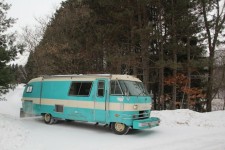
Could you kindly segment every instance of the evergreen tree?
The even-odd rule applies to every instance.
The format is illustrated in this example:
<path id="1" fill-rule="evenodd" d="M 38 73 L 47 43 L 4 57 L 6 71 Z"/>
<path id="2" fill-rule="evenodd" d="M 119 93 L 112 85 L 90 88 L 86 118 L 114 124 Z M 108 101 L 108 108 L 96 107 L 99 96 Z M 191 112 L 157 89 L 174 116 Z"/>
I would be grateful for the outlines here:
<path id="1" fill-rule="evenodd" d="M 156 22 L 156 34 L 158 42 L 154 45 L 157 45 L 158 53 L 160 58 L 157 62 L 157 66 L 160 68 L 159 73 L 160 75 L 158 80 L 160 81 L 159 88 L 158 86 L 160 96 L 158 96 L 159 102 L 165 103 L 164 102 L 172 97 L 170 105 L 170 108 L 174 109 L 176 104 L 178 104 L 182 107 L 189 108 L 190 104 L 190 97 L 188 92 L 184 97 L 179 90 L 177 91 L 178 84 L 174 81 L 172 88 L 168 88 L 168 86 L 164 86 L 164 80 L 161 80 L 165 77 L 172 76 L 176 79 L 180 73 L 185 74 L 188 78 L 188 82 L 186 86 L 190 88 L 194 87 L 203 88 L 199 85 L 197 85 L 194 83 L 199 82 L 191 78 L 197 70 L 200 72 L 199 69 L 205 67 L 194 62 L 200 62 L 199 58 L 203 56 L 204 52 L 202 48 L 199 43 L 199 41 L 196 36 L 201 31 L 197 23 L 197 17 L 193 13 L 195 9 L 196 5 L 191 1 L 168 1 L 163 3 L 156 5 L 158 9 L 159 14 L 156 16 L 162 16 Z M 182 98 L 185 98 L 184 102 L 183 102 Z M 161 106 L 164 108 L 165 104 Z M 185 102 L 187 104 L 183 106 Z"/>
<path id="2" fill-rule="evenodd" d="M 14 44 L 15 38 L 15 36 L 13 35 L 6 34 L 7 29 L 10 28 L 15 21 L 14 19 L 6 17 L 7 13 L 7 12 L 10 7 L 11 6 L 1 0 L 0 5 L 0 96 L 2 93 L 6 93 L 10 87 L 13 87 L 9 84 L 13 82 L 14 77 L 9 66 L 7 64 L 9 61 L 14 60 L 19 50 L 21 53 L 23 49 L 24 48 L 20 45 L 16 45 Z"/>
<path id="3" fill-rule="evenodd" d="M 121 1 L 101 0 L 97 0 L 93 1 L 89 0 L 82 1 L 74 0 L 69 0 L 62 3 L 62 7 L 58 10 L 48 25 L 42 41 L 40 43 L 30 55 L 26 68 L 28 75 L 34 77 L 43 74 L 107 73 L 131 74 L 137 76 L 143 81 L 149 92 L 153 90 L 154 96 L 154 101 L 162 104 L 164 109 L 164 102 L 170 99 L 170 108 L 175 109 L 176 99 L 181 100 L 181 92 L 177 92 L 177 86 L 175 82 L 170 86 L 164 85 L 165 78 L 172 76 L 175 78 L 181 73 L 189 78 L 188 86 L 189 88 L 197 86 L 191 78 L 195 70 L 199 69 L 195 64 L 202 55 L 202 49 L 196 36 L 200 31 L 196 22 L 197 18 L 193 13 L 196 6 L 195 1 L 159 0 L 136 0 L 132 1 L 128 0 Z M 190 99 L 190 94 L 186 92 L 184 99 Z"/>

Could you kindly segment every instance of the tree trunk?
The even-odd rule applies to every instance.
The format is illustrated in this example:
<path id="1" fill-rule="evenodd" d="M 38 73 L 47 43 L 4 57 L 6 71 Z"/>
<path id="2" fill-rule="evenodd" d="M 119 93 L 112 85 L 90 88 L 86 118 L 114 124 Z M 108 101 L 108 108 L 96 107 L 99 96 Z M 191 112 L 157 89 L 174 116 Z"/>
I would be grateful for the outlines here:
<path id="1" fill-rule="evenodd" d="M 210 52 L 209 60 L 208 64 L 209 68 L 208 73 L 208 80 L 207 93 L 207 97 L 206 95 L 207 99 L 207 112 L 210 112 L 212 108 L 211 109 L 211 104 L 213 97 L 212 98 L 213 90 L 213 74 L 214 76 L 213 72 L 214 68 L 213 66 L 214 62 L 213 64 L 214 60 L 214 52 L 212 53 L 211 49 Z"/>
<path id="2" fill-rule="evenodd" d="M 159 33 L 160 37 L 158 37 L 159 41 L 159 59 L 160 63 L 159 74 L 159 87 L 158 85 L 159 91 L 159 97 L 158 95 L 159 103 L 158 101 L 159 105 L 159 109 L 165 110 L 163 109 L 165 109 L 165 105 L 164 90 L 164 57 L 163 42 L 163 34 L 162 19 L 162 10 L 160 10 L 159 19 Z M 160 107 L 161 104 L 161 109 Z"/>
<path id="3" fill-rule="evenodd" d="M 170 104 L 171 105 L 171 109 L 175 109 L 176 101 L 177 90 L 176 87 L 176 83 L 174 83 L 172 87 L 172 100 Z M 177 60 L 176 50 L 173 50 L 173 61 L 176 66 Z M 177 70 L 174 65 L 173 72 L 173 76 L 175 79 L 177 74 Z"/>
<path id="4" fill-rule="evenodd" d="M 224 103 L 223 110 L 225 110 L 225 96 L 224 99 Z"/>
<path id="5" fill-rule="evenodd" d="M 176 78 L 177 72 L 177 52 L 176 39 L 176 35 L 175 30 L 176 32 L 175 25 L 174 10 L 174 0 L 172 0 L 172 11 L 173 9 L 172 16 L 172 39 L 173 55 L 173 73 L 172 73 L 174 78 Z M 172 87 L 172 99 L 170 104 L 170 108 L 173 109 L 175 109 L 176 99 L 177 91 L 176 87 L 176 83 L 174 83 Z"/>
<path id="6" fill-rule="evenodd" d="M 188 80 L 187 87 L 189 90 L 191 87 L 191 72 L 190 59 L 190 55 L 191 51 L 190 53 L 191 49 L 190 42 L 190 37 L 188 37 L 187 45 L 188 43 L 187 52 L 187 76 Z M 189 110 L 190 106 L 190 94 L 188 91 L 187 96 L 187 107 Z M 182 104 L 182 109 L 183 107 L 183 102 Z"/>
<path id="7" fill-rule="evenodd" d="M 161 66 L 159 70 L 159 95 L 158 99 L 159 99 L 158 105 L 159 105 L 158 109 L 160 109 L 164 110 L 165 108 L 164 107 L 165 103 L 164 96 L 164 67 Z M 160 107 L 161 105 L 161 109 Z"/>
<path id="8" fill-rule="evenodd" d="M 141 53 L 142 61 L 143 77 L 143 82 L 147 90 L 149 91 L 149 62 L 148 45 L 148 33 L 142 32 L 141 32 L 140 36 L 141 42 L 140 40 L 141 46 Z M 144 31 L 145 26 L 147 22 L 146 22 L 147 20 L 145 12 L 145 7 L 142 7 L 142 2 L 137 0 L 138 6 L 138 19 L 139 29 L 143 30 Z"/>

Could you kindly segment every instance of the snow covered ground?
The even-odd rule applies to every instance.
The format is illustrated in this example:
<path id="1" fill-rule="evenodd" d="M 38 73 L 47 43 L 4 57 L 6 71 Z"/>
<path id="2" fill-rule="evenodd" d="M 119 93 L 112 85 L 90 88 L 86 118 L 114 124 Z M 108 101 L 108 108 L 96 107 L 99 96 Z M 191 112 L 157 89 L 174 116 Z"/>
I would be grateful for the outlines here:
<path id="1" fill-rule="evenodd" d="M 94 124 L 77 122 L 66 122 L 62 121 L 53 125 L 45 125 L 40 117 L 19 119 L 19 110 L 21 106 L 21 101 L 20 101 L 24 87 L 20 85 L 13 91 L 11 91 L 0 100 L 0 150 L 62 150 L 60 149 L 69 150 L 115 150 L 113 149 L 122 150 L 148 150 L 152 149 L 157 150 L 205 150 L 225 150 L 225 111 L 218 111 L 207 113 L 198 113 L 190 110 L 160 111 L 153 111 L 151 116 L 158 116 L 161 120 L 161 126 L 145 130 L 134 130 L 129 132 L 128 135 L 124 135 L 120 136 L 113 133 L 107 128 L 100 125 L 96 127 Z"/>

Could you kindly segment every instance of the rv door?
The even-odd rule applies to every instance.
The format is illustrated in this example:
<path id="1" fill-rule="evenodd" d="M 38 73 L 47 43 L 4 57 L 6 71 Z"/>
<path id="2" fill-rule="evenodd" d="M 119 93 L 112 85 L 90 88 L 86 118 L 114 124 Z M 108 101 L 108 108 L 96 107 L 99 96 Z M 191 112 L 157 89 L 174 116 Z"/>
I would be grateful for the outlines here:
<path id="1" fill-rule="evenodd" d="M 94 110 L 94 118 L 96 122 L 105 123 L 106 123 L 106 114 L 107 112 L 106 105 L 108 101 L 107 98 L 108 100 L 108 88 L 109 80 L 107 79 L 97 79 L 97 84 L 95 84 L 96 86 L 95 103 L 94 106 L 95 107 Z"/>

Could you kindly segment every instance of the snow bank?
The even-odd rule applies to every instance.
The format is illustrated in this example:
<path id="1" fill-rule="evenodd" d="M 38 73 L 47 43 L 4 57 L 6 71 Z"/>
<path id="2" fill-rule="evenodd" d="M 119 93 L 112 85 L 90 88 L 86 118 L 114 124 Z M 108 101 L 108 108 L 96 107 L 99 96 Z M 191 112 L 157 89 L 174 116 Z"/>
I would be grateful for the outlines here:
<path id="1" fill-rule="evenodd" d="M 26 140 L 27 136 L 30 133 L 25 129 L 24 129 L 21 123 L 18 119 L 11 117 L 10 117 L 6 115 L 1 115 L 0 113 L 0 149 L 3 150 L 16 150 L 22 146 L 23 146 Z"/>
<path id="2" fill-rule="evenodd" d="M 213 99 L 212 102 L 212 111 L 214 111 L 223 110 L 224 104 L 224 100 L 222 99 Z"/>
<path id="3" fill-rule="evenodd" d="M 18 118 L 20 113 L 20 109 L 22 106 L 21 100 L 24 88 L 24 84 L 19 84 L 14 90 L 10 90 L 7 94 L 1 97 L 2 100 L 0 102 L 0 112 L 1 114 L 5 114 L 13 116 Z"/>
<path id="4" fill-rule="evenodd" d="M 23 145 L 24 145 L 26 138 L 28 134 L 28 130 L 27 130 L 23 127 L 22 123 L 19 118 L 20 110 L 20 109 L 22 105 L 21 101 L 22 95 L 24 88 L 24 84 L 19 84 L 14 90 L 10 90 L 9 93 L 8 93 L 1 97 L 0 106 L 0 149 L 3 150 L 16 150 Z"/>
<path id="5" fill-rule="evenodd" d="M 185 109 L 178 109 L 180 110 L 176 110 L 170 111 L 172 110 L 158 111 L 153 111 L 151 115 L 154 116 L 159 117 L 161 120 L 161 126 L 177 127 L 181 126 L 200 127 L 212 128 L 225 127 L 225 111 L 217 111 L 206 113 L 200 113 Z"/>

